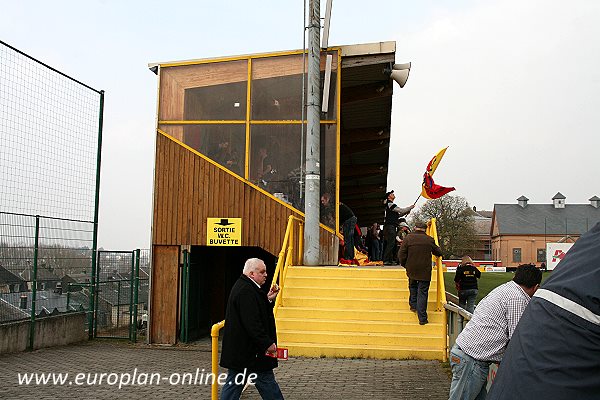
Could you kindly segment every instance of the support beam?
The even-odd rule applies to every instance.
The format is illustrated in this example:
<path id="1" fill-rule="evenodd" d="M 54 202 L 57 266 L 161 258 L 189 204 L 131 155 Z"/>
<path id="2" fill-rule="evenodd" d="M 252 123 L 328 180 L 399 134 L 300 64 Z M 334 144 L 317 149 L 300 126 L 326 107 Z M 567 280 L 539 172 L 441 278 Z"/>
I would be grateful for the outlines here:
<path id="1" fill-rule="evenodd" d="M 358 194 L 363 195 L 366 193 L 381 192 L 385 192 L 385 184 L 377 185 L 365 185 L 357 186 L 349 183 L 347 187 L 342 184 L 340 191 L 340 196 L 343 200 L 347 196 L 357 195 Z"/>
<path id="2" fill-rule="evenodd" d="M 390 131 L 388 127 L 368 127 L 370 128 L 351 129 L 341 130 L 341 145 L 346 144 L 371 140 L 384 139 L 390 139 Z"/>
<path id="3" fill-rule="evenodd" d="M 354 102 L 392 96 L 393 88 L 390 81 L 382 81 L 358 86 L 344 88 L 341 98 L 341 103 L 342 105 Z"/>
<path id="4" fill-rule="evenodd" d="M 341 171 L 342 178 L 355 178 L 376 175 L 387 174 L 387 166 L 383 164 L 361 164 L 363 165 L 344 166 Z"/>
<path id="5" fill-rule="evenodd" d="M 372 150 L 384 148 L 389 148 L 389 139 L 385 139 L 383 140 L 376 140 L 361 142 L 357 142 L 350 144 L 343 144 L 340 149 L 343 156 L 346 156 Z"/>

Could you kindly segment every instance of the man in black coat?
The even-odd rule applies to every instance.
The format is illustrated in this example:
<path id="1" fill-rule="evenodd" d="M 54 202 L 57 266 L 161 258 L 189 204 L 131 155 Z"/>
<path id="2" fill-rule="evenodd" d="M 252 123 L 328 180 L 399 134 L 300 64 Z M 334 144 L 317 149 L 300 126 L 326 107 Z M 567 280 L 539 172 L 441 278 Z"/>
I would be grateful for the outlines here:
<path id="1" fill-rule="evenodd" d="M 272 287 L 267 294 L 261 288 L 267 277 L 266 267 L 262 259 L 252 258 L 247 260 L 244 266 L 243 273 L 234 285 L 230 293 L 226 313 L 220 366 L 228 369 L 228 376 L 221 393 L 221 400 L 239 399 L 244 386 L 249 380 L 254 383 L 262 398 L 272 400 L 284 399 L 272 370 L 279 365 L 275 357 L 276 349 L 276 328 L 272 307 L 279 290 L 276 286 Z"/>

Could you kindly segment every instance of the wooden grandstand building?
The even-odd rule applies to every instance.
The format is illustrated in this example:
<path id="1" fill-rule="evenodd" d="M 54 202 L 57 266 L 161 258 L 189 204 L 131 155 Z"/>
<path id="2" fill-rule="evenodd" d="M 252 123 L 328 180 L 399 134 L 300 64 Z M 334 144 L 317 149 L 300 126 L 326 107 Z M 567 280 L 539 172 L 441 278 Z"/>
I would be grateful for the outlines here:
<path id="1" fill-rule="evenodd" d="M 304 201 L 304 155 L 306 120 L 302 109 L 306 67 L 303 50 L 150 64 L 150 69 L 158 75 L 158 98 L 152 232 L 152 266 L 149 323 L 149 342 L 174 344 L 182 337 L 192 340 L 208 333 L 212 324 L 223 319 L 229 290 L 240 274 L 243 263 L 249 256 L 265 259 L 269 275 L 273 273 L 290 214 L 303 219 Z M 390 134 L 393 82 L 385 71 L 395 62 L 395 41 L 369 44 L 331 47 L 321 52 L 322 81 L 329 79 L 327 110 L 321 114 L 321 194 L 328 192 L 336 203 L 342 201 L 353 209 L 361 226 L 383 221 L 383 199 L 386 189 Z M 335 206 L 330 216 L 322 214 L 320 233 L 320 264 L 337 265 L 339 240 L 336 235 L 340 223 Z M 232 243 L 210 242 L 214 222 L 239 228 Z M 183 270 L 184 257 L 189 257 L 189 269 Z M 325 60 L 331 54 L 331 69 Z"/>

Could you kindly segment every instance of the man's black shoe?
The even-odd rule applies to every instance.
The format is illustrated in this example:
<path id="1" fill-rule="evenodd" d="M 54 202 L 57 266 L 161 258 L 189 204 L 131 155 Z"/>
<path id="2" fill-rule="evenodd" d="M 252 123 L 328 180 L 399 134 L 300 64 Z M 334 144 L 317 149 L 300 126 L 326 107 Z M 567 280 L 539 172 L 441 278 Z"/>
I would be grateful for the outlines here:
<path id="1" fill-rule="evenodd" d="M 419 324 L 422 325 L 428 324 L 428 320 L 424 320 L 426 321 L 420 321 Z"/>

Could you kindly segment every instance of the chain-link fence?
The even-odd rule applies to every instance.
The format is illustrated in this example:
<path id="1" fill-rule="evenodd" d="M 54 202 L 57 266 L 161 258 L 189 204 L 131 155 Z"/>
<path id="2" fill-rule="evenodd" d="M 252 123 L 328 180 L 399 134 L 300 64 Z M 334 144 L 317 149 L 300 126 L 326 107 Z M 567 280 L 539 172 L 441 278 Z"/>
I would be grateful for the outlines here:
<path id="1" fill-rule="evenodd" d="M 149 250 L 136 250 L 134 251 L 99 251 L 98 255 L 96 283 L 95 328 L 95 337 L 102 338 L 112 338 L 129 339 L 136 342 L 139 336 L 146 336 L 148 304 L 150 267 L 149 260 Z"/>

